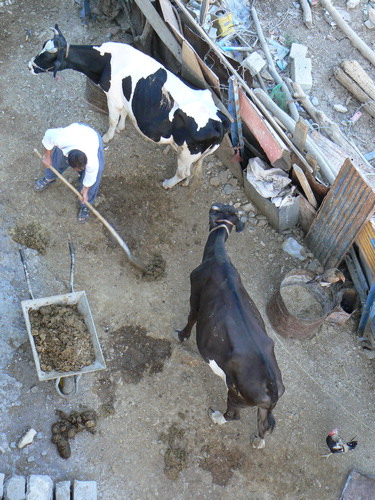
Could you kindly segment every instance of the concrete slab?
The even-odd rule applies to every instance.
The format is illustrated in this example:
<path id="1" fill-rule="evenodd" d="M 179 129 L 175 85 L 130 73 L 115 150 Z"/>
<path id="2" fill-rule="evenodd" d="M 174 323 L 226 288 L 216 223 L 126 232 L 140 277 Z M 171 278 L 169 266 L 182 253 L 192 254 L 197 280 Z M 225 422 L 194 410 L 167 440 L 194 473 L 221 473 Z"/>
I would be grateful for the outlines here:
<path id="1" fill-rule="evenodd" d="M 27 491 L 26 500 L 53 500 L 53 493 L 54 485 L 53 481 L 49 476 L 45 475 L 30 475 L 27 479 Z"/>
<path id="2" fill-rule="evenodd" d="M 71 485 L 70 481 L 60 481 L 62 482 L 57 482 L 55 488 L 55 500 L 71 500 Z"/>
<path id="3" fill-rule="evenodd" d="M 5 482 L 4 500 L 26 500 L 26 480 L 23 476 L 11 475 Z"/>
<path id="4" fill-rule="evenodd" d="M 300 57 L 296 57 L 292 59 L 291 70 L 291 74 L 292 80 L 300 85 L 302 89 L 306 92 L 310 91 L 312 87 L 312 64 L 310 58 Z"/>
<path id="5" fill-rule="evenodd" d="M 0 473 L 0 498 L 3 498 L 4 490 L 4 485 L 5 475 L 6 474 Z"/>
<path id="6" fill-rule="evenodd" d="M 375 498 L 375 476 L 370 476 L 363 474 L 358 471 L 353 469 L 349 474 L 348 478 L 342 493 L 339 500 L 361 500 L 359 499 L 374 500 Z"/>
<path id="7" fill-rule="evenodd" d="M 74 480 L 73 487 L 73 500 L 97 500 L 97 485 L 96 481 L 82 481 Z"/>

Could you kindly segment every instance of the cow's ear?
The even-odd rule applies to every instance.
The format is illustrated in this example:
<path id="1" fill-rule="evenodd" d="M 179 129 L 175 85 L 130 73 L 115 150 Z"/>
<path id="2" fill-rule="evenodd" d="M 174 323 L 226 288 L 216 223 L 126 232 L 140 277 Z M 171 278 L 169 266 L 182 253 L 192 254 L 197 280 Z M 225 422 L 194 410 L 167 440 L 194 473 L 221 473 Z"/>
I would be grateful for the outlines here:
<path id="1" fill-rule="evenodd" d="M 55 78 L 57 73 L 61 68 L 61 67 L 64 57 L 64 53 L 65 53 L 64 49 L 59 49 L 57 58 L 54 64 L 53 71 L 53 75 Z"/>
<path id="2" fill-rule="evenodd" d="M 236 232 L 242 232 L 244 230 L 245 226 L 245 224 L 238 218 L 237 217 L 235 224 Z"/>

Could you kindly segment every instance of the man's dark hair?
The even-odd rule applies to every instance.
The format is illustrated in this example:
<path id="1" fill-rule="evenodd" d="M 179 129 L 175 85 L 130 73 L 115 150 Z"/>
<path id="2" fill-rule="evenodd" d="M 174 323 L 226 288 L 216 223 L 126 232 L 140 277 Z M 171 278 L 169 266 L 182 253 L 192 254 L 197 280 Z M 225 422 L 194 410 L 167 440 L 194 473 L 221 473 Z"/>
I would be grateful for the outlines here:
<path id="1" fill-rule="evenodd" d="M 68 161 L 69 165 L 73 168 L 77 168 L 81 170 L 84 170 L 87 164 L 87 157 L 85 153 L 79 150 L 75 149 L 72 149 L 68 154 Z"/>

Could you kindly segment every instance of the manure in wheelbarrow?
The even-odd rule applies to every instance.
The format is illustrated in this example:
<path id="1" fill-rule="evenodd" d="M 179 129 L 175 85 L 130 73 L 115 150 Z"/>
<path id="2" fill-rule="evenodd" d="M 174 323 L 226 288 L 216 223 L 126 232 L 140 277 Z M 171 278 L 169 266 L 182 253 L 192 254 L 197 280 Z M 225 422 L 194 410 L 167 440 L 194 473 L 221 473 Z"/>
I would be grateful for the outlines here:
<path id="1" fill-rule="evenodd" d="M 50 305 L 41 307 L 37 310 L 30 310 L 29 315 L 31 327 L 31 331 L 39 358 L 41 370 L 49 372 L 54 370 L 60 372 L 79 371 L 84 367 L 89 365 L 95 362 L 95 353 L 90 334 L 83 317 L 75 304 L 69 306 L 57 304 Z"/>

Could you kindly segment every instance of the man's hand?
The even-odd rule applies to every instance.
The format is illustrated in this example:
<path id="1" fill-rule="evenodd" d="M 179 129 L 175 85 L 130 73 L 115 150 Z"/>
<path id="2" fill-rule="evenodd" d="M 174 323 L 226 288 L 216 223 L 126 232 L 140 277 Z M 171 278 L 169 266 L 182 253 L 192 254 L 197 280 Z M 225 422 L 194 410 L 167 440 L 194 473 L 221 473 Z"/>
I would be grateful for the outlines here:
<path id="1" fill-rule="evenodd" d="M 81 201 L 86 204 L 88 201 L 88 197 L 89 187 L 84 186 L 81 191 L 80 193 L 82 197 L 82 199 Z"/>
<path id="2" fill-rule="evenodd" d="M 45 150 L 44 156 L 42 157 L 42 161 L 43 165 L 47 168 L 49 168 L 52 163 L 52 150 Z"/>

